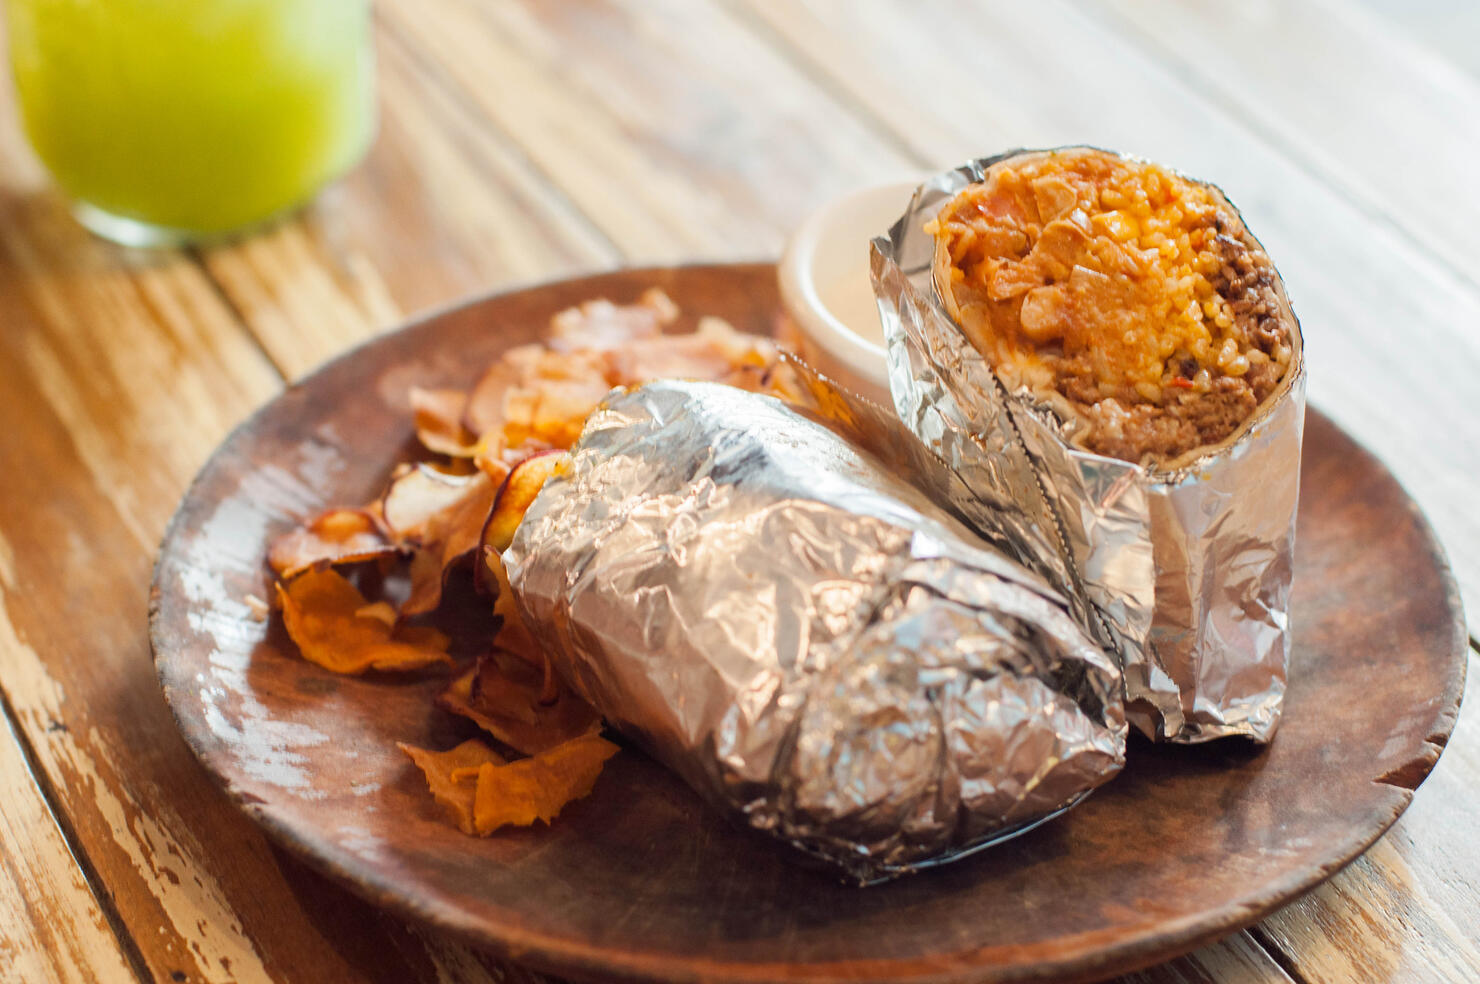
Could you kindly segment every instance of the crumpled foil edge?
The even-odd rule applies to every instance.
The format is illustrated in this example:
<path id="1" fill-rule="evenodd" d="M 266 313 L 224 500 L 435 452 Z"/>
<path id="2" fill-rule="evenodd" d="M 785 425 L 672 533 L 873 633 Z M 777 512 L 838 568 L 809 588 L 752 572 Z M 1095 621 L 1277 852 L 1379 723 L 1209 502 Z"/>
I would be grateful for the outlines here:
<path id="1" fill-rule="evenodd" d="M 1266 743 L 1278 727 L 1289 660 L 1288 604 L 1304 409 L 1305 367 L 1299 328 L 1279 277 L 1276 284 L 1294 332 L 1292 364 L 1280 386 L 1230 445 L 1172 473 L 1154 474 L 1138 464 L 1102 457 L 1070 445 L 1054 412 L 1021 394 L 1011 394 L 941 305 L 931 274 L 934 242 L 922 228 L 944 202 L 1006 158 L 1045 151 L 1013 150 L 947 170 L 921 183 L 904 215 L 870 246 L 872 276 L 886 339 L 891 390 L 900 418 L 985 501 L 1004 514 L 1018 559 L 1084 605 L 1084 626 L 1120 656 L 1125 674 L 1128 716 L 1148 736 L 1185 744 L 1239 734 Z M 1211 189 L 1238 215 L 1225 194 L 1205 182 L 1194 182 Z"/>
<path id="2" fill-rule="evenodd" d="M 713 804 L 866 884 L 957 859 L 1026 832 L 1073 807 L 1123 765 L 1126 728 L 1117 665 L 1081 630 L 1054 589 L 980 541 L 949 505 L 954 494 L 969 511 L 980 507 L 956 477 L 890 413 L 850 394 L 798 363 L 802 406 L 783 410 L 827 429 L 849 457 L 863 451 L 877 466 L 860 480 L 854 468 L 831 466 L 817 443 L 777 425 L 783 404 L 751 393 L 682 402 L 674 394 L 728 389 L 710 384 L 661 383 L 611 397 L 588 423 L 567 470 L 540 490 L 504 558 L 525 621 L 578 693 Z M 852 549 L 865 565 L 888 566 L 897 580 L 858 583 L 879 593 L 867 617 L 830 641 L 822 634 L 797 653 L 770 645 L 754 625 L 837 625 L 838 612 L 819 607 L 782 542 L 818 536 L 807 556 Z M 928 707 L 921 691 L 863 684 L 828 689 L 790 677 L 802 705 L 787 708 L 787 687 L 755 670 L 819 659 L 842 672 L 852 659 L 868 682 L 877 666 L 901 668 L 906 678 L 939 676 Z M 912 745 L 891 727 L 875 735 L 872 715 L 883 713 L 913 736 L 938 716 L 940 728 L 996 721 L 1004 707 L 1012 724 L 983 727 L 969 741 L 982 747 L 961 760 L 956 739 L 934 738 Z M 875 545 L 874 532 L 903 515 L 877 497 L 897 495 L 940 514 L 912 533 L 903 549 Z M 705 540 L 669 541 L 709 519 L 747 524 L 765 513 L 767 538 L 730 539 L 705 561 Z M 779 456 L 801 455 L 789 466 L 738 453 L 733 441 L 715 439 L 728 427 L 781 436 Z M 827 743 L 844 739 L 842 755 L 864 755 L 857 767 L 829 773 Z M 854 795 L 891 804 L 877 817 L 836 807 Z M 775 604 L 740 573 L 750 568 L 782 583 Z M 914 802 L 921 760 L 935 762 L 930 796 Z M 849 476 L 846 495 L 818 488 L 827 469 Z M 824 596 L 847 597 L 847 564 L 842 578 L 823 576 Z M 760 486 L 729 473 L 737 453 Z M 815 527 L 819 505 L 843 519 Z M 746 401 L 764 401 L 765 411 L 746 421 Z M 1000 633 L 1024 617 L 1029 637 Z M 659 442 L 651 433 L 659 419 L 672 428 Z M 967 797 L 951 807 L 952 788 L 976 790 Z M 663 468 L 692 468 L 677 483 Z M 958 635 L 921 626 L 964 626 Z M 775 486 L 791 496 L 752 495 Z M 981 624 L 959 620 L 979 607 Z M 790 756 L 778 773 L 778 748 Z"/>

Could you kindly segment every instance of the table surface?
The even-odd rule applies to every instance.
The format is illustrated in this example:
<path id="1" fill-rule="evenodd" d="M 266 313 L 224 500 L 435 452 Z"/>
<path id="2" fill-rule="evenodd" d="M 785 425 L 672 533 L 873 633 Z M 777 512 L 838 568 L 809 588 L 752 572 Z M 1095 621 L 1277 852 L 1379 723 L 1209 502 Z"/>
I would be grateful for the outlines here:
<path id="1" fill-rule="evenodd" d="M 627 264 L 776 256 L 786 231 L 813 207 L 854 186 L 936 169 L 1007 147 L 1086 142 L 1133 151 L 1222 184 L 1281 266 L 1306 330 L 1313 402 L 1380 454 L 1437 527 L 1471 611 L 1480 611 L 1480 265 L 1480 56 L 1480 8 L 1412 0 L 1048 0 L 954 4 L 941 0 L 501 0 L 381 0 L 376 9 L 381 111 L 379 136 L 365 163 L 301 215 L 243 243 L 151 254 L 110 247 L 78 229 L 22 138 L 8 87 L 0 97 L 0 722 L 0 981 L 539 981 L 538 976 L 379 912 L 275 849 L 216 792 L 177 734 L 155 684 L 144 623 L 151 562 L 166 521 L 192 475 L 233 425 L 324 359 L 416 312 L 491 288 Z M 1122 980 L 1142 982 L 1455 982 L 1480 980 L 1480 685 L 1472 647 L 1469 697 L 1446 753 L 1394 829 L 1345 871 L 1248 931 Z"/>

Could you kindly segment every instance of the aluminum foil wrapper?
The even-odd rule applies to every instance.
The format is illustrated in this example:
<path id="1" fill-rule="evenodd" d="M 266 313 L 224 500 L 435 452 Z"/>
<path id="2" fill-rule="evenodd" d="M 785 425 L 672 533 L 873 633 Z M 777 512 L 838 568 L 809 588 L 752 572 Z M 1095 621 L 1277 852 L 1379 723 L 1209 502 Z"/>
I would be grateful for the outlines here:
<path id="1" fill-rule="evenodd" d="M 953 858 L 1025 830 L 1063 810 L 1118 772 L 1123 762 L 1125 731 L 1120 678 L 1114 659 L 1082 632 L 1054 589 L 977 538 L 933 493 L 969 492 L 888 413 L 860 404 L 811 377 L 811 411 L 718 384 L 662 382 L 614 395 L 589 419 L 566 471 L 543 486 L 503 558 L 524 619 L 572 686 L 615 727 L 681 776 L 712 805 L 868 882 Z M 870 441 L 887 462 L 840 436 L 875 424 L 893 430 Z"/>
<path id="2" fill-rule="evenodd" d="M 935 243 L 923 227 L 947 201 L 1001 160 L 1038 151 L 1016 151 L 966 164 L 922 183 L 900 221 L 871 244 L 872 277 L 887 341 L 891 391 L 900 417 L 993 510 L 1015 556 L 1081 605 L 1085 628 L 1121 657 L 1129 720 L 1150 737 L 1188 744 L 1237 734 L 1265 743 L 1278 728 L 1289 658 L 1288 608 L 1304 412 L 1304 365 L 1298 327 L 1281 284 L 1276 285 L 1294 333 L 1291 369 L 1240 437 L 1176 471 L 1154 471 L 1137 464 L 1093 454 L 1070 444 L 1063 421 L 1026 391 L 1010 392 L 948 314 L 937 292 L 931 269 Z"/>

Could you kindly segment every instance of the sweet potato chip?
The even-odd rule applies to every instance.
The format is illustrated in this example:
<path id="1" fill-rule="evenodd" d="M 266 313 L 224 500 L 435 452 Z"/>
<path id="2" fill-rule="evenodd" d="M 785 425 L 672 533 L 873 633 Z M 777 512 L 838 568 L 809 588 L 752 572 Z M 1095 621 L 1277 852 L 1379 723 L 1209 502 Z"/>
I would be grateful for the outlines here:
<path id="1" fill-rule="evenodd" d="M 526 754 L 536 754 L 596 728 L 600 719 L 594 709 L 564 687 L 558 688 L 553 699 L 545 700 L 543 693 L 543 678 L 541 670 L 506 652 L 496 652 L 479 660 L 479 665 L 458 676 L 435 701 L 444 709 L 467 718 L 504 744 Z"/>
<path id="2" fill-rule="evenodd" d="M 277 585 L 285 627 L 305 659 L 338 673 L 357 674 L 370 670 L 406 670 L 452 662 L 446 651 L 449 641 L 445 635 L 432 629 L 408 627 L 397 630 L 378 617 L 360 615 L 370 607 L 361 592 L 333 570 L 305 572 L 290 583 Z"/>
<path id="3" fill-rule="evenodd" d="M 547 480 L 560 472 L 570 462 L 567 454 L 547 451 L 517 464 L 501 487 L 482 533 L 481 563 L 475 566 L 477 584 L 485 591 L 492 589 L 495 593 L 494 614 L 500 618 L 499 645 L 540 668 L 543 676 L 540 700 L 547 703 L 555 699 L 557 692 L 552 670 L 544 653 L 536 646 L 519 613 L 500 554 L 510 545 L 519 523 Z"/>
<path id="4" fill-rule="evenodd" d="M 548 823 L 568 804 L 590 793 L 606 761 L 618 751 L 618 746 L 592 732 L 557 745 L 532 757 L 501 765 L 485 763 L 478 767 L 473 814 L 475 830 L 482 836 L 508 825 L 527 826 L 538 820 Z"/>
<path id="5" fill-rule="evenodd" d="M 480 567 L 489 582 L 489 586 L 495 596 L 493 612 L 499 621 L 496 639 L 499 648 L 516 656 L 528 665 L 540 670 L 543 681 L 540 693 L 540 702 L 547 703 L 554 700 L 558 692 L 558 684 L 546 654 L 535 642 L 524 623 L 520 613 L 500 554 L 486 547 Z"/>
<path id="6" fill-rule="evenodd" d="M 474 821 L 474 805 L 477 773 L 481 766 L 488 765 L 496 766 L 504 764 L 506 760 L 478 739 L 471 739 L 449 750 L 437 753 L 404 743 L 397 743 L 397 747 L 407 755 L 422 772 L 431 793 L 453 821 L 465 833 L 473 836 L 477 832 Z"/>
<path id="7" fill-rule="evenodd" d="M 324 511 L 302 526 L 277 538 L 270 547 L 268 558 L 270 566 L 280 578 L 288 580 L 311 568 L 395 556 L 396 549 L 376 516 L 365 508 L 336 508 Z"/>
<path id="8" fill-rule="evenodd" d="M 402 616 L 433 611 L 441 605 L 450 570 L 472 553 L 475 587 L 494 595 L 498 646 L 455 680 L 435 701 L 441 708 L 474 721 L 491 739 L 534 757 L 509 764 L 486 743 L 475 739 L 443 753 L 400 745 L 422 771 L 433 795 L 460 829 L 472 835 L 553 818 L 568 802 L 587 794 L 614 746 L 597 736 L 601 718 L 561 680 L 523 622 L 501 558 L 535 495 L 566 460 L 588 417 L 615 386 L 634 386 L 660 378 L 704 379 L 792 398 L 806 397 L 771 340 L 740 333 L 719 319 L 702 318 L 693 334 L 663 334 L 679 320 L 679 309 L 655 287 L 627 306 L 596 299 L 553 316 L 546 342 L 514 347 L 486 368 L 470 391 L 413 388 L 409 394 L 417 436 L 426 450 L 445 457 L 439 465 L 408 463 L 400 466 L 378 500 L 362 508 L 331 509 L 273 543 L 268 561 L 282 579 L 273 598 L 304 658 L 339 673 L 407 669 L 448 662 L 448 639 L 436 629 L 405 625 Z M 391 561 L 409 558 L 410 594 L 399 611 L 387 601 L 370 602 L 331 566 L 378 559 L 360 571 L 360 586 L 392 573 Z"/>
<path id="9" fill-rule="evenodd" d="M 634 341 L 606 352 L 609 381 L 614 385 L 633 386 L 660 379 L 688 379 L 720 381 L 730 377 L 736 370 L 747 366 L 764 367 L 774 363 L 778 351 L 769 340 L 738 332 L 723 319 L 703 317 L 694 333 L 665 336 Z"/>
<path id="10" fill-rule="evenodd" d="M 476 436 L 468 432 L 462 423 L 468 397 L 463 391 L 444 389 L 430 390 L 412 387 L 409 396 L 414 415 L 415 426 L 418 438 L 428 450 L 454 457 L 469 457 L 476 451 Z"/>
<path id="11" fill-rule="evenodd" d="M 355 612 L 357 618 L 374 618 L 393 628 L 398 620 L 398 614 L 395 608 L 388 602 L 383 600 L 368 604 Z"/>
<path id="12" fill-rule="evenodd" d="M 485 441 L 499 433 L 511 448 L 534 440 L 565 449 L 579 433 L 581 423 L 612 388 L 607 380 L 606 353 L 595 348 L 556 352 L 542 345 L 528 345 L 509 350 L 483 374 L 470 395 L 463 419 L 465 428 Z"/>
<path id="13" fill-rule="evenodd" d="M 476 468 L 485 474 L 496 487 L 502 484 L 514 464 L 525 455 L 508 448 L 501 431 L 496 431 L 484 436 L 479 442 L 473 461 Z"/>
<path id="14" fill-rule="evenodd" d="M 418 464 L 398 470 L 380 500 L 380 512 L 389 533 L 399 543 L 420 543 L 425 540 L 428 526 L 436 516 L 455 507 L 474 490 L 475 474 L 455 475 L 424 464 Z"/>
<path id="15" fill-rule="evenodd" d="M 410 572 L 411 580 L 411 594 L 402 606 L 402 613 L 409 615 L 433 611 L 440 604 L 442 591 L 451 568 L 478 548 L 484 526 L 492 509 L 497 489 L 485 473 L 477 472 L 470 479 L 457 500 L 426 520 L 422 531 L 422 544 L 413 555 Z"/>
<path id="16" fill-rule="evenodd" d="M 619 306 L 605 299 L 592 300 L 558 313 L 550 321 L 550 347 L 556 351 L 570 351 L 578 349 L 610 350 L 619 348 L 635 340 L 660 335 L 662 328 L 675 322 L 679 315 L 679 308 L 659 288 L 648 288 L 639 298 L 636 304 Z"/>
<path id="17" fill-rule="evenodd" d="M 568 449 L 579 437 L 586 420 L 613 389 L 603 368 L 593 367 L 589 374 L 569 378 L 540 380 L 530 391 L 535 396 L 528 406 L 527 416 L 517 417 L 512 414 L 505 424 L 504 433 L 510 444 L 515 445 L 533 440 L 546 443 L 555 448 Z"/>
<path id="18" fill-rule="evenodd" d="M 520 346 L 507 350 L 501 357 L 486 368 L 468 395 L 461 422 L 466 432 L 481 437 L 487 433 L 501 432 L 506 418 L 506 399 L 510 391 L 517 389 L 523 380 L 532 376 L 540 362 L 548 353 L 545 347 L 536 343 Z"/>
<path id="19" fill-rule="evenodd" d="M 564 452 L 548 451 L 534 455 L 516 464 L 499 489 L 480 535 L 482 547 L 501 553 L 511 544 L 515 532 L 525 513 L 547 481 L 568 465 L 569 457 Z"/>

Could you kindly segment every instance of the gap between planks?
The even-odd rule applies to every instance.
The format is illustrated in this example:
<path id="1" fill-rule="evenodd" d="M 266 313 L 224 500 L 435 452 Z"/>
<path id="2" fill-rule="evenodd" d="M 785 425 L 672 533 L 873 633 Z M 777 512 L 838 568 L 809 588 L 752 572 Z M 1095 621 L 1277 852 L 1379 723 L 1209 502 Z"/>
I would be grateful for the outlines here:
<path id="1" fill-rule="evenodd" d="M 38 760 L 33 747 L 19 723 L 7 694 L 0 687 L 0 742 L 9 738 L 20 757 L 22 766 L 34 789 L 46 816 L 51 822 L 66 854 L 81 877 L 88 896 L 101 914 L 117 948 L 117 956 L 126 962 L 126 967 L 141 983 L 153 980 L 142 954 L 118 913 L 112 894 L 106 888 L 57 800 L 54 787 Z M 59 973 L 57 980 L 66 979 L 62 953 L 52 953 L 53 970 Z M 78 973 L 100 972 L 104 966 L 95 962 L 92 966 L 72 968 Z M 109 973 L 124 969 L 112 963 Z M 110 962 L 114 955 L 110 954 L 97 959 Z"/>

